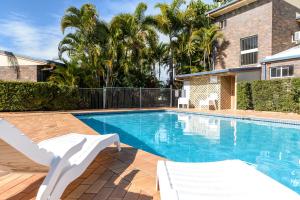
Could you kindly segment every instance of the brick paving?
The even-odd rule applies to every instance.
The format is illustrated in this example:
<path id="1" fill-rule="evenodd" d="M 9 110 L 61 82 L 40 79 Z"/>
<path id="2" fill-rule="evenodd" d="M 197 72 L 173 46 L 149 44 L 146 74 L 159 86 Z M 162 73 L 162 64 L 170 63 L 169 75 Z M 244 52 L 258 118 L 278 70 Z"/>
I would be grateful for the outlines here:
<path id="1" fill-rule="evenodd" d="M 74 199 L 91 200 L 142 200 L 159 199 L 159 194 L 156 190 L 156 164 L 161 158 L 152 154 L 136 149 L 122 143 L 122 151 L 118 152 L 115 147 L 110 147 L 101 152 L 87 169 L 84 174 L 74 181 L 65 191 L 62 199 L 76 200 Z M 97 134 L 94 130 L 90 128 L 69 113 L 61 113 L 24 113 L 12 114 L 2 113 L 0 116 L 14 124 L 36 142 L 56 136 L 72 132 L 90 134 Z M 24 200 L 35 199 L 37 191 L 47 172 L 17 172 L 15 171 L 0 177 L 0 199 L 17 200 Z"/>

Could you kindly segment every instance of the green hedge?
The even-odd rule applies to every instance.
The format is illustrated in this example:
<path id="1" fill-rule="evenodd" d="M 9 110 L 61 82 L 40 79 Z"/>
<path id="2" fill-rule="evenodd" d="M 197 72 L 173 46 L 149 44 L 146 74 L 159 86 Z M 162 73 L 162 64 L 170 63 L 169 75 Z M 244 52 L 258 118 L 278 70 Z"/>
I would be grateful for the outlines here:
<path id="1" fill-rule="evenodd" d="M 247 82 L 242 82 L 238 84 L 237 89 L 237 95 L 238 93 L 237 100 L 237 105 L 238 109 L 246 110 L 250 110 L 253 109 L 252 96 L 251 83 Z"/>
<path id="2" fill-rule="evenodd" d="M 78 109 L 81 105 L 81 101 L 79 95 L 78 89 L 70 87 L 64 86 L 59 86 L 51 83 L 45 82 L 38 83 L 30 82 L 0 82 L 0 111 L 26 111 L 49 110 L 61 110 Z"/>
<path id="3" fill-rule="evenodd" d="M 264 80 L 249 82 L 244 82 L 238 83 L 237 96 L 237 101 L 238 109 L 242 109 L 244 110 L 249 109 L 253 109 L 259 111 L 268 111 L 289 112 L 293 112 L 300 113 L 300 81 L 299 77 L 294 79 L 288 79 L 268 80 Z"/>

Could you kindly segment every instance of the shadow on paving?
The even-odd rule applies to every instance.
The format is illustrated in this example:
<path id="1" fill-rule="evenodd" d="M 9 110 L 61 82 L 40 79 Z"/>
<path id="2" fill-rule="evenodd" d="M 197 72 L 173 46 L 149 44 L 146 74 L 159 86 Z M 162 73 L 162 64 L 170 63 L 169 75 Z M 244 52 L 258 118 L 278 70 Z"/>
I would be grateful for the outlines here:
<path id="1" fill-rule="evenodd" d="M 83 174 L 68 186 L 63 195 L 62 199 L 103 200 L 113 199 L 132 200 L 143 200 L 158 199 L 155 190 L 155 175 L 150 175 L 137 168 L 133 167 L 132 164 L 135 161 L 138 150 L 130 147 L 123 147 L 121 152 L 118 152 L 115 147 L 109 147 L 101 152 Z M 27 187 L 22 189 L 8 199 L 11 200 L 25 200 L 34 199 L 37 193 L 38 188 L 44 178 L 42 178 L 34 182 L 30 183 Z M 17 184 L 15 187 L 18 188 Z"/>

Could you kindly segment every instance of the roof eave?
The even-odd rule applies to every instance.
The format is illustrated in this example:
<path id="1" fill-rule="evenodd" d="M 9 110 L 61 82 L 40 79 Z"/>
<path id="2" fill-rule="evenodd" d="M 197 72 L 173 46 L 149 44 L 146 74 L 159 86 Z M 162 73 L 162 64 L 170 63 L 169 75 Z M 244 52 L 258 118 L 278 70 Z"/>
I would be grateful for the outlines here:
<path id="1" fill-rule="evenodd" d="M 248 71 L 260 70 L 262 68 L 257 66 L 255 67 L 248 67 L 234 68 L 230 68 L 219 70 L 212 71 L 202 72 L 197 73 L 189 74 L 180 75 L 176 76 L 176 79 L 182 79 L 194 77 L 205 76 L 211 75 L 214 76 L 227 73 L 236 73 Z"/>
<path id="2" fill-rule="evenodd" d="M 267 58 L 261 61 L 263 62 L 260 63 L 268 63 L 280 61 L 291 60 L 296 59 L 300 59 L 300 55 L 292 55 L 294 56 L 290 56 L 275 58 L 271 58 L 269 59 Z"/>
<path id="3" fill-rule="evenodd" d="M 29 60 L 40 63 L 40 65 L 46 65 L 51 64 L 60 65 L 64 65 L 66 64 L 55 61 L 51 60 L 47 60 L 39 59 L 28 56 L 17 54 L 16 54 L 12 52 L 0 50 L 0 54 L 5 55 L 10 55 L 24 59 Z"/>
<path id="4" fill-rule="evenodd" d="M 217 8 L 213 9 L 210 11 L 206 12 L 206 15 L 212 18 L 215 18 L 222 15 L 232 11 L 249 4 L 254 2 L 258 0 L 234 0 Z"/>

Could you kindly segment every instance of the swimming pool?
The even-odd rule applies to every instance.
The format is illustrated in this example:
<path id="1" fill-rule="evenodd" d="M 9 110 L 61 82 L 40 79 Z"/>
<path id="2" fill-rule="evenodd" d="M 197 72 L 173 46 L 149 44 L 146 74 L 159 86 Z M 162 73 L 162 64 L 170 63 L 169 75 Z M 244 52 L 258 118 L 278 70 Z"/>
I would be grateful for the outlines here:
<path id="1" fill-rule="evenodd" d="M 229 159 L 239 159 L 247 162 L 255 166 L 259 170 L 292 189 L 300 194 L 300 126 L 278 123 L 230 118 L 222 118 L 214 116 L 207 116 L 198 114 L 162 111 L 156 112 L 137 112 L 115 113 L 77 115 L 78 118 L 100 133 L 106 134 L 114 132 L 119 134 L 122 142 L 132 146 L 175 161 L 192 162 L 204 162 L 217 161 Z"/>

